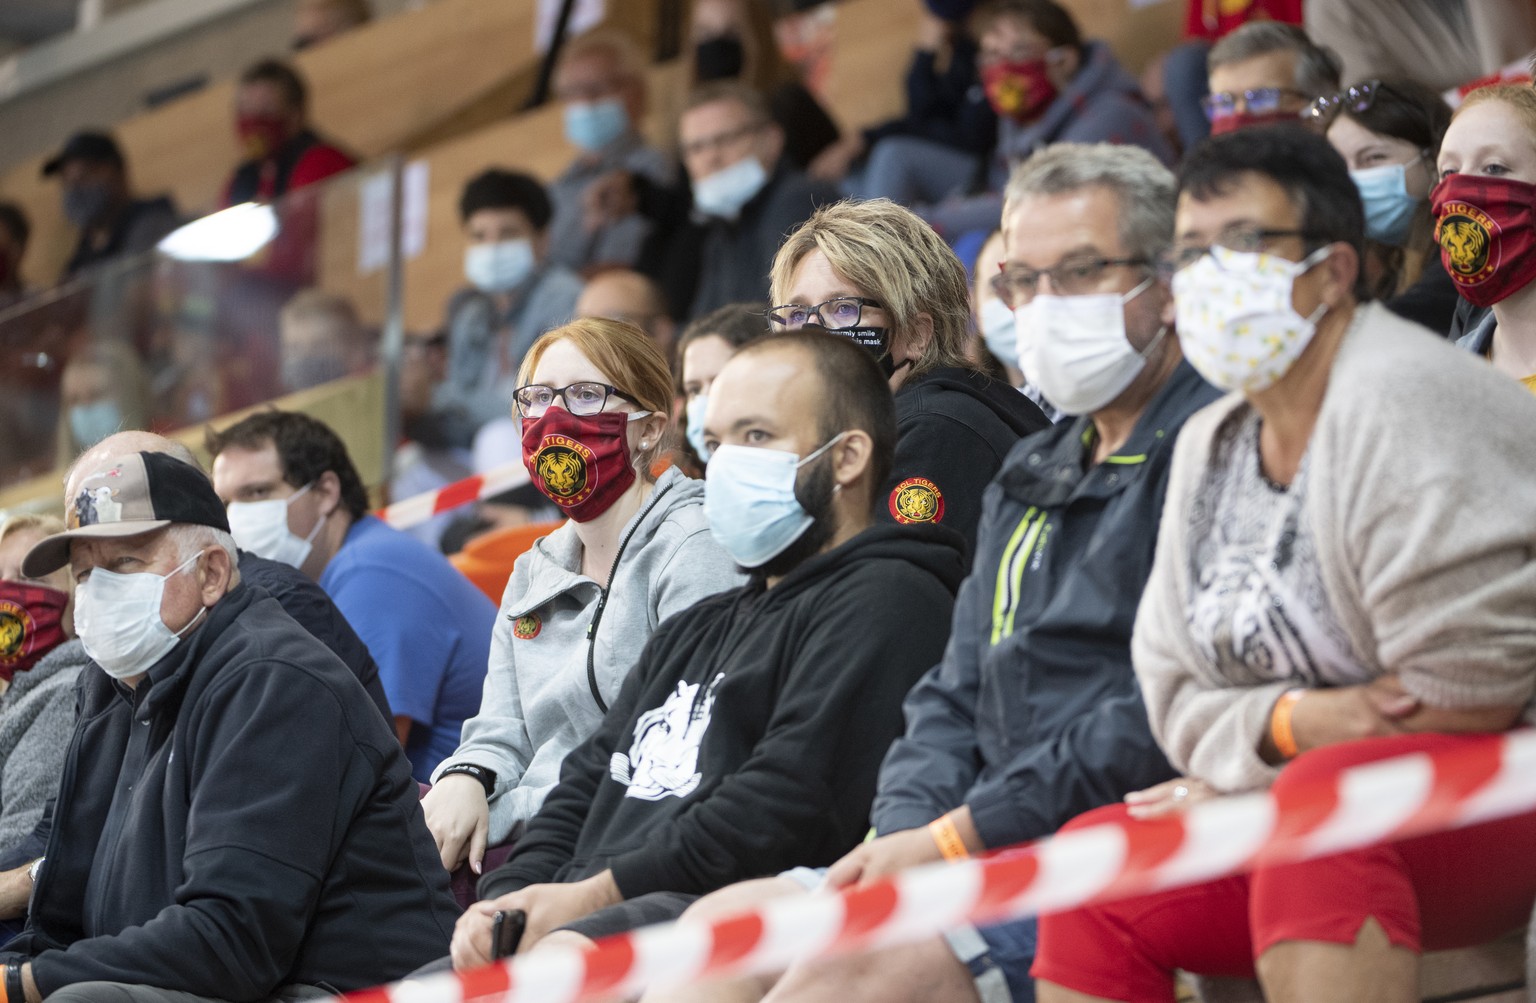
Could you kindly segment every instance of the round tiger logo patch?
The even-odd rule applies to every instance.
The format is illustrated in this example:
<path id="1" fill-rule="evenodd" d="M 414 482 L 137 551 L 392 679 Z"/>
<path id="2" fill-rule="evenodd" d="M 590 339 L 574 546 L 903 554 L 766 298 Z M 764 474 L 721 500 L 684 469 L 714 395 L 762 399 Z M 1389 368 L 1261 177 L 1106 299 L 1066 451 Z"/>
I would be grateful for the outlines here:
<path id="1" fill-rule="evenodd" d="M 0 600 L 0 664 L 9 663 L 20 656 L 28 634 L 28 629 L 31 619 L 25 608 L 13 602 Z"/>
<path id="2" fill-rule="evenodd" d="M 889 510 L 893 518 L 900 524 L 941 522 L 944 512 L 944 502 L 942 493 L 934 483 L 921 477 L 913 477 L 902 481 L 892 492 L 889 499 Z"/>
<path id="3" fill-rule="evenodd" d="M 578 504 L 590 495 L 594 487 L 590 473 L 590 466 L 594 455 L 590 449 L 581 443 L 565 435 L 548 435 L 534 457 L 533 472 L 544 484 L 550 497 L 557 505 L 570 506 Z"/>
<path id="4" fill-rule="evenodd" d="M 1492 275 L 1499 263 L 1494 237 L 1500 232 L 1497 224 L 1484 212 L 1468 203 L 1456 201 L 1446 205 L 1435 230 L 1435 237 L 1443 251 L 1443 257 L 1453 281 L 1460 285 L 1467 286 L 1480 284 Z"/>
<path id="5" fill-rule="evenodd" d="M 521 640 L 530 640 L 536 638 L 540 632 L 542 627 L 541 618 L 535 614 L 529 614 L 516 618 L 513 628 L 514 637 Z"/>

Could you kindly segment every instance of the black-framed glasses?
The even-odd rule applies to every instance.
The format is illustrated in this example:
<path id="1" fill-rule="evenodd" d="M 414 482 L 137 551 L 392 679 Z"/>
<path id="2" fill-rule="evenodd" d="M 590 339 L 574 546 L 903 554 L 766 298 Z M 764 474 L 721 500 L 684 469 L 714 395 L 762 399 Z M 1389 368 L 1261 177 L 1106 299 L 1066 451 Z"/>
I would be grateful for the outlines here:
<path id="1" fill-rule="evenodd" d="M 1164 254 L 1159 263 L 1159 270 L 1168 276 L 1194 264 L 1210 252 L 1214 245 L 1232 251 L 1246 253 L 1260 253 L 1273 241 L 1286 238 L 1298 238 L 1306 242 L 1318 242 L 1325 238 L 1304 229 L 1279 229 L 1265 228 L 1244 224 L 1236 224 L 1223 229 L 1211 244 L 1203 245 L 1184 244 L 1176 246 Z"/>
<path id="2" fill-rule="evenodd" d="M 1048 277 L 1053 292 L 1068 296 L 1086 295 L 1098 291 L 1104 272 L 1113 267 L 1150 267 L 1153 263 L 1142 257 L 1110 258 L 1084 255 L 1066 258 L 1052 268 L 1036 270 L 1020 265 L 1002 263 L 999 274 L 991 279 L 992 288 L 998 297 L 1011 309 L 1018 309 L 1028 304 L 1037 295 L 1041 276 Z"/>
<path id="3" fill-rule="evenodd" d="M 544 415 L 557 398 L 563 400 L 565 409 L 572 415 L 587 416 L 596 414 L 604 410 L 609 397 L 616 397 L 634 404 L 639 404 L 635 398 L 613 386 L 597 382 L 578 382 L 559 388 L 542 385 L 529 385 L 519 388 L 514 392 L 513 397 L 519 415 L 524 418 L 537 418 Z"/>
<path id="4" fill-rule="evenodd" d="M 1280 111 L 1286 98 L 1294 98 L 1304 101 L 1311 96 L 1294 89 L 1268 87 L 1245 90 L 1240 92 L 1220 92 L 1210 94 L 1201 99 L 1201 105 L 1209 121 L 1230 117 L 1239 113 L 1238 104 L 1239 98 L 1243 103 L 1243 110 L 1250 114 L 1262 115 Z"/>
<path id="5" fill-rule="evenodd" d="M 681 144 L 680 153 L 685 158 L 704 154 L 717 150 L 722 150 L 759 131 L 764 127 L 764 122 L 754 121 L 728 131 L 712 136 L 705 137 Z"/>
<path id="6" fill-rule="evenodd" d="M 1372 107 L 1382 86 L 1381 80 L 1370 80 L 1349 87 L 1342 91 L 1329 95 L 1318 97 L 1302 112 L 1302 117 L 1309 121 L 1326 120 L 1331 121 L 1342 109 L 1355 113 L 1363 113 Z"/>
<path id="7" fill-rule="evenodd" d="M 875 300 L 863 297 L 851 296 L 834 298 L 811 306 L 794 304 L 771 307 L 765 314 L 770 323 L 783 328 L 793 330 L 815 323 L 828 330 L 840 330 L 859 327 L 864 307 L 883 309 L 883 305 Z"/>

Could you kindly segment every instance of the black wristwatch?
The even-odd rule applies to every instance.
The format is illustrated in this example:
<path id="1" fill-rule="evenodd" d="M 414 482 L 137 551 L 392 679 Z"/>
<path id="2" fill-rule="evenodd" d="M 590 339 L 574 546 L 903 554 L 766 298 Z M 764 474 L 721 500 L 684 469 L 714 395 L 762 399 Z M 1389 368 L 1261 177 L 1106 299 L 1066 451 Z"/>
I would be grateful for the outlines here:
<path id="1" fill-rule="evenodd" d="M 469 763 L 455 763 L 445 768 L 438 777 L 439 781 L 448 776 L 458 774 L 470 776 L 479 781 L 484 789 L 487 799 L 493 795 L 497 777 L 496 772 L 487 768 Z"/>

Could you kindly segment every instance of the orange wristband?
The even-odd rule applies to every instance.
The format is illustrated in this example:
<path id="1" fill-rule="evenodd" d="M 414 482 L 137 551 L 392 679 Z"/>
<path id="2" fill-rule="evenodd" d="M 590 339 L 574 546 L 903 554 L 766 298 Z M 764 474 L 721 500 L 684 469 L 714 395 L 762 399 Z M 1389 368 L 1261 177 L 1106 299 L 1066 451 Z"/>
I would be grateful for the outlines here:
<path id="1" fill-rule="evenodd" d="M 944 815 L 930 823 L 929 831 L 944 859 L 951 861 L 966 859 L 969 853 L 955 824 L 949 816 Z"/>
<path id="2" fill-rule="evenodd" d="M 1295 705 L 1304 695 L 1306 691 L 1300 687 L 1286 692 L 1277 700 L 1273 708 L 1270 721 L 1270 735 L 1281 757 L 1286 760 L 1292 759 L 1300 753 L 1292 729 L 1292 717 Z"/>

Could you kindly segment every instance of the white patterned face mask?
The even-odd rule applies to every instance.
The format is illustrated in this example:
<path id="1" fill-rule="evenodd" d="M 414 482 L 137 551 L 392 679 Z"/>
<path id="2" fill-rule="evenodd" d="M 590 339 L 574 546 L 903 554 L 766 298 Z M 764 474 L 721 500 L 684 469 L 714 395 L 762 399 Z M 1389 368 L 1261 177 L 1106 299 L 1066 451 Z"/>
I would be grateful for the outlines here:
<path id="1" fill-rule="evenodd" d="M 1177 331 L 1185 357 L 1211 384 L 1228 391 L 1259 392 L 1273 385 L 1288 372 L 1313 338 L 1317 321 L 1328 308 L 1321 303 L 1309 318 L 1298 314 L 1291 303 L 1294 280 L 1328 257 L 1333 249 L 1325 246 L 1299 262 L 1261 252 L 1236 251 L 1216 245 L 1192 264 L 1178 271 L 1173 278 Z"/>

